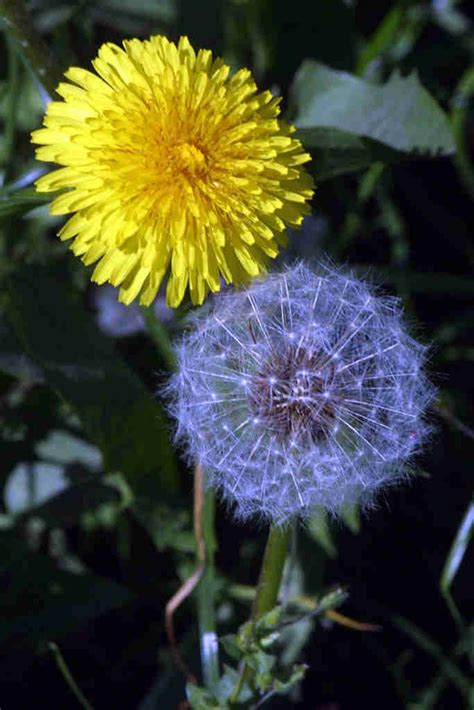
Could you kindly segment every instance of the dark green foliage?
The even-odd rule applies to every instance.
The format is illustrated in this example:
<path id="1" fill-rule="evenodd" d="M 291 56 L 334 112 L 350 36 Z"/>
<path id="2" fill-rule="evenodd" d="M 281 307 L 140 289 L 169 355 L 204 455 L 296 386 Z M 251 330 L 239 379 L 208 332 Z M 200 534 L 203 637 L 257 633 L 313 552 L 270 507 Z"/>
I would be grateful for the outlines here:
<path id="1" fill-rule="evenodd" d="M 213 497 L 205 497 L 204 539 L 216 555 L 195 592 L 175 613 L 175 628 L 180 651 L 196 681 L 186 683 L 169 650 L 164 627 L 164 606 L 197 565 L 192 521 L 193 477 L 173 447 L 170 425 L 156 391 L 174 365 L 170 341 L 183 330 L 183 312 L 169 321 L 155 322 L 150 308 L 142 311 L 146 327 L 125 338 L 106 334 L 96 325 L 95 288 L 89 282 L 90 273 L 55 236 L 62 220 L 47 214 L 47 199 L 33 190 L 38 170 L 28 132 L 40 125 L 46 97 L 33 73 L 36 47 L 21 47 L 1 20 L 0 135 L 0 634 L 1 710 L 17 710 L 47 696 L 52 707 L 76 707 L 72 687 L 58 659 L 63 658 L 80 690 L 92 706 L 168 710 L 186 699 L 194 709 L 269 707 L 405 707 L 415 709 L 471 707 L 473 702 L 472 509 L 474 356 L 472 199 L 474 195 L 474 19 L 469 1 L 387 0 L 377 4 L 327 0 L 310 3 L 300 0 L 30 0 L 25 4 L 55 63 L 46 80 L 51 93 L 61 70 L 72 64 L 87 67 L 101 43 L 165 32 L 172 40 L 186 33 L 194 45 L 212 48 L 232 65 L 252 68 L 259 86 L 283 95 L 282 111 L 314 158 L 310 165 L 318 186 L 313 206 L 314 221 L 290 236 L 290 254 L 317 260 L 324 252 L 401 298 L 421 340 L 432 344 L 431 369 L 441 394 L 432 415 L 436 430 L 430 450 L 421 458 L 411 487 L 389 492 L 367 519 L 351 508 L 338 525 L 321 515 L 294 537 L 282 588 L 281 606 L 255 624 L 248 623 L 266 530 L 236 526 L 218 504 L 213 532 Z M 215 618 L 220 665 L 201 668 L 199 657 L 205 631 L 212 636 Z M 351 629 L 337 613 L 384 627 L 378 635 Z M 242 660 L 253 670 L 249 677 L 240 678 Z M 0 13 L 15 4 L 12 0 L 0 0 Z"/>
<path id="2" fill-rule="evenodd" d="M 86 432 L 103 453 L 105 471 L 122 471 L 135 492 L 166 496 L 176 490 L 174 460 L 167 425 L 157 402 L 115 352 L 110 340 L 100 333 L 59 273 L 30 266 L 16 271 L 9 276 L 7 290 L 6 316 L 25 352 L 43 373 L 45 380 L 71 404 L 79 416 Z"/>

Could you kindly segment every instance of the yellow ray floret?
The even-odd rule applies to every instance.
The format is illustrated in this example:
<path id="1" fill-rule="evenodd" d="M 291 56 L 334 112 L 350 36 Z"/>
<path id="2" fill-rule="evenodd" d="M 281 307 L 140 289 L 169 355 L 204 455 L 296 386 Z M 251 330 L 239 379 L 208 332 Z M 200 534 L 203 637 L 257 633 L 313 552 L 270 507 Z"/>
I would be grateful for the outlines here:
<path id="1" fill-rule="evenodd" d="M 309 211 L 308 202 L 313 194 L 313 181 L 302 165 L 311 158 L 292 135 L 295 129 L 279 120 L 279 100 L 267 91 L 259 93 L 249 70 L 242 69 L 230 77 L 228 66 L 204 49 L 196 54 L 185 36 L 176 45 L 160 35 L 146 41 L 126 40 L 121 48 L 113 44 L 103 44 L 93 64 L 96 74 L 77 67 L 70 68 L 56 92 L 63 98 L 49 104 L 42 128 L 32 133 L 39 160 L 57 163 L 60 167 L 38 179 L 38 192 L 61 192 L 50 205 L 51 214 L 74 214 L 59 232 L 60 239 L 73 239 L 71 249 L 87 264 L 96 263 L 91 280 L 120 286 L 120 299 L 127 304 L 139 296 L 142 304 L 151 304 L 162 280 L 168 273 L 167 300 L 170 306 L 179 306 L 188 287 L 193 303 L 200 304 L 208 291 L 219 291 L 222 277 L 227 283 L 244 283 L 261 272 L 285 241 L 284 226 L 298 226 Z"/>

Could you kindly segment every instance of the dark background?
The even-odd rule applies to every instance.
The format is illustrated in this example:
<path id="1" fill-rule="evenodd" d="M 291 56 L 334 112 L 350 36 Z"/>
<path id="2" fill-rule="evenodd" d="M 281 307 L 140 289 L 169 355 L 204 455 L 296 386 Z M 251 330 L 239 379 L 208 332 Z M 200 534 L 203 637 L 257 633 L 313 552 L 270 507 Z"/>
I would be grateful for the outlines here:
<path id="1" fill-rule="evenodd" d="M 163 32 L 173 40 L 186 33 L 195 47 L 210 47 L 233 64 L 253 67 L 260 87 L 277 87 L 284 97 L 302 60 L 309 57 L 353 73 L 390 12 L 397 20 L 364 72 L 367 78 L 383 82 L 395 66 L 405 75 L 415 68 L 421 81 L 454 121 L 460 105 L 465 119 L 455 138 L 464 152 L 460 158 L 416 158 L 387 167 L 367 199 L 361 199 L 358 190 L 364 173 L 354 173 L 319 182 L 313 205 L 314 223 L 292 238 L 291 250 L 316 258 L 321 252 L 367 271 L 400 296 L 421 340 L 432 345 L 429 369 L 439 389 L 438 411 L 433 413 L 436 431 L 409 485 L 385 494 L 355 532 L 342 522 L 328 523 L 331 542 L 314 531 L 298 531 L 297 547 L 305 594 L 314 595 L 336 583 L 349 587 L 350 597 L 341 611 L 353 618 L 383 626 L 377 634 L 324 623 L 315 625 L 299 656 L 310 668 L 295 697 L 275 701 L 268 706 L 329 710 L 360 708 L 460 708 L 469 706 L 446 669 L 447 657 L 469 678 L 472 628 L 457 629 L 438 585 L 448 553 L 472 497 L 473 434 L 458 425 L 473 420 L 474 359 L 472 187 L 464 165 L 473 159 L 473 104 L 469 91 L 460 102 L 460 83 L 474 68 L 473 12 L 469 2 L 287 2 L 219 0 L 69 2 L 38 0 L 27 4 L 40 31 L 64 68 L 71 64 L 87 66 L 102 42 Z M 45 701 L 52 707 L 76 707 L 76 702 L 59 671 L 47 643 L 57 642 L 79 687 L 95 708 L 175 708 L 183 697 L 183 684 L 167 653 L 163 624 L 164 605 L 193 563 L 189 515 L 192 493 L 192 476 L 180 466 L 180 495 L 163 510 L 160 525 L 177 531 L 180 542 L 157 544 L 131 512 L 81 502 L 80 515 L 60 508 L 12 511 L 4 501 L 0 542 L 0 708 L 14 710 Z M 4 491 L 17 463 L 37 461 L 37 445 L 54 429 L 82 432 L 66 403 L 45 383 L 5 366 L 0 376 L 2 486 Z M 39 210 L 29 220 L 17 215 L 2 224 L 2 276 L 14 265 L 46 264 L 75 290 L 94 320 L 97 294 L 88 283 L 86 271 L 54 238 L 55 225 Z M 236 525 L 221 508 L 217 513 L 220 631 L 229 633 L 247 618 L 248 606 L 231 598 L 230 583 L 255 584 L 265 538 L 264 528 Z M 7 179 L 12 181 L 33 167 L 28 131 L 40 125 L 41 111 L 30 84 L 24 86 L 18 107 L 13 162 L 4 160 Z M 164 369 L 146 333 L 114 338 L 116 348 L 153 393 Z M 473 619 L 472 550 L 468 546 L 451 589 L 464 620 Z M 189 662 L 199 671 L 197 636 L 192 601 L 178 612 L 177 629 Z M 92 576 L 114 583 L 105 589 L 90 587 L 85 577 L 70 593 L 71 579 L 58 594 L 53 584 L 63 584 L 61 574 L 72 574 L 77 559 Z M 65 462 L 68 479 L 81 480 L 83 462 Z M 3 85 L 11 80 L 11 55 L 3 43 Z M 418 632 L 404 632 L 398 617 L 411 621 Z M 31 82 L 21 64 L 18 82 Z M 8 92 L 2 94 L 3 117 L 8 109 Z M 172 336 L 180 326 L 173 320 L 167 326 Z"/>

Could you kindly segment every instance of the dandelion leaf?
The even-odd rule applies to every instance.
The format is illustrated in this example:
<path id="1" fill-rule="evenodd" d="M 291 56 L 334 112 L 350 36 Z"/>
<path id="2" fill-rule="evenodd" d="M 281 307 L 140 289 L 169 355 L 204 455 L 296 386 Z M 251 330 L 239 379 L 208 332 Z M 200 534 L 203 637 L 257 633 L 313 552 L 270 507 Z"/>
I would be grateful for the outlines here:
<path id="1" fill-rule="evenodd" d="M 306 147 L 317 149 L 322 153 L 320 166 L 315 169 L 320 179 L 345 172 L 351 172 L 367 165 L 375 160 L 393 161 L 416 156 L 443 156 L 452 154 L 455 150 L 454 141 L 448 118 L 436 101 L 422 85 L 415 73 L 403 78 L 398 71 L 394 72 L 385 84 L 375 84 L 342 71 L 338 71 L 312 60 L 305 60 L 296 75 L 292 89 L 293 100 L 296 110 L 295 124 L 298 130 L 298 135 Z"/>

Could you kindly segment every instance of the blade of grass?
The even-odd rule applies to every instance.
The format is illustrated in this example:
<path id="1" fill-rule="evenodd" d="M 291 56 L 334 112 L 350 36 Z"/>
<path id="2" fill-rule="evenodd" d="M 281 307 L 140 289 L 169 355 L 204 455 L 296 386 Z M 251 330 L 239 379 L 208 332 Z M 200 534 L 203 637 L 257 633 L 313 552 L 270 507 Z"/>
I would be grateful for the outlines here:
<path id="1" fill-rule="evenodd" d="M 467 548 L 474 533 L 474 501 L 471 501 L 463 518 L 460 525 L 445 562 L 441 576 L 439 585 L 450 612 L 455 622 L 461 629 L 464 625 L 463 620 L 451 593 L 451 586 L 462 562 Z"/>
<path id="2" fill-rule="evenodd" d="M 48 649 L 52 652 L 58 668 L 66 683 L 78 702 L 84 710 L 94 710 L 85 697 L 75 681 L 70 671 L 58 646 L 52 642 L 48 642 Z"/>
<path id="3" fill-rule="evenodd" d="M 52 96 L 60 80 L 60 71 L 53 58 L 47 46 L 35 28 L 23 0 L 0 0 L 0 18 L 8 35 L 16 41 L 21 54 L 40 82 Z"/>
<path id="4" fill-rule="evenodd" d="M 423 631 L 409 620 L 401 616 L 395 615 L 392 620 L 396 627 L 412 639 L 416 644 L 420 648 L 435 659 L 443 673 L 466 699 L 469 700 L 471 692 L 471 684 L 470 679 L 461 672 L 456 664 L 447 657 L 439 645 Z"/>
<path id="5" fill-rule="evenodd" d="M 7 34 L 6 43 L 8 54 L 8 90 L 5 108 L 5 118 L 3 134 L 2 153 L 1 160 L 4 166 L 3 183 L 8 180 L 11 168 L 15 144 L 16 123 L 19 87 L 19 65 L 18 56 L 11 39 Z"/>

